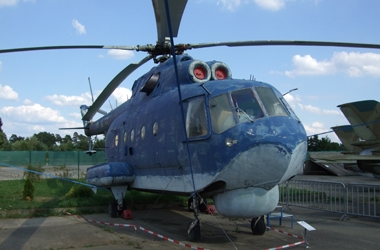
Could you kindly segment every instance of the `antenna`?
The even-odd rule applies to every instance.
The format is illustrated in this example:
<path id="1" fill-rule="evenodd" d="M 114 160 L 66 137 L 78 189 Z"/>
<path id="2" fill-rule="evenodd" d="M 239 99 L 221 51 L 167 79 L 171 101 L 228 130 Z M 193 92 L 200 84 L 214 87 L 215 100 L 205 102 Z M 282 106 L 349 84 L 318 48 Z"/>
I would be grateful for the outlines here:
<path id="1" fill-rule="evenodd" d="M 92 103 L 94 103 L 94 101 L 92 89 L 90 78 L 89 76 L 88 79 L 91 95 L 92 99 Z"/>

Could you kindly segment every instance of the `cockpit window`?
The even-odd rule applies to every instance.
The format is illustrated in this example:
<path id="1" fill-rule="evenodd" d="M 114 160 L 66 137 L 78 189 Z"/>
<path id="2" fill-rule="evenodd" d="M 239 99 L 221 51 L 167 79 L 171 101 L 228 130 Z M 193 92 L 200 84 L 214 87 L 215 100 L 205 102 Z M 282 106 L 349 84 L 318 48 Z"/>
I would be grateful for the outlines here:
<path id="1" fill-rule="evenodd" d="M 186 127 L 187 137 L 190 138 L 206 135 L 207 133 L 207 121 L 205 107 L 204 97 L 198 97 L 188 101 L 186 119 Z"/>
<path id="2" fill-rule="evenodd" d="M 217 134 L 219 134 L 236 125 L 236 122 L 234 118 L 230 103 L 227 94 L 222 94 L 224 95 L 217 96 L 211 99 L 209 103 L 211 119 L 213 131 Z"/>
<path id="3" fill-rule="evenodd" d="M 239 119 L 239 123 L 248 122 L 252 122 L 256 119 L 260 118 L 264 116 L 264 114 L 251 89 L 241 89 L 243 90 L 232 91 L 231 95 L 233 102 L 234 107 L 236 111 L 237 115 Z"/>
<path id="4" fill-rule="evenodd" d="M 257 87 L 256 90 L 267 112 L 269 116 L 288 116 L 288 115 L 283 106 L 271 88 L 265 87 Z"/>

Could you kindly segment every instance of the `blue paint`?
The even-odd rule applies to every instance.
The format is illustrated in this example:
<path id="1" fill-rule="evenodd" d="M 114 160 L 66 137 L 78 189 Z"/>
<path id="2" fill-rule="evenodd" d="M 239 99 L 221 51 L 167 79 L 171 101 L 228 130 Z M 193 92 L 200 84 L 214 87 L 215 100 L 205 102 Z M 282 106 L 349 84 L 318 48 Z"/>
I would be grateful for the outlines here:
<path id="1" fill-rule="evenodd" d="M 254 186 L 270 190 L 285 177 L 290 178 L 303 162 L 293 159 L 306 158 L 306 133 L 300 121 L 290 109 L 280 93 L 271 85 L 258 81 L 234 79 L 230 76 L 223 80 L 210 80 L 203 83 L 194 83 L 189 73 L 188 66 L 197 61 L 186 55 L 181 55 L 177 58 L 182 97 L 185 110 L 194 98 L 202 98 L 205 104 L 206 126 L 207 131 L 199 137 L 189 138 L 189 146 L 194 175 L 199 184 L 196 188 L 201 191 L 213 183 L 219 181 L 226 183 L 226 187 L 243 188 Z M 107 159 L 110 163 L 88 169 L 87 179 L 106 177 L 111 177 L 116 168 L 119 177 L 128 177 L 132 171 L 136 179 L 127 184 L 134 188 L 150 190 L 162 190 L 171 179 L 175 179 L 173 186 L 168 186 L 166 191 L 176 193 L 187 193 L 191 192 L 186 185 L 181 185 L 190 175 L 188 156 L 185 145 L 185 138 L 182 126 L 180 109 L 172 58 L 154 68 L 134 82 L 132 98 L 117 108 L 112 112 L 94 123 L 88 131 L 98 131 L 107 126 L 106 145 Z M 209 103 L 210 99 L 221 94 L 229 94 L 236 90 L 249 88 L 257 95 L 255 88 L 262 87 L 272 89 L 276 96 L 283 104 L 288 115 L 276 116 L 269 116 L 267 112 L 263 117 L 252 122 L 239 123 L 219 134 L 215 133 L 212 128 Z M 153 74 L 159 74 L 159 78 L 151 93 L 139 92 Z M 227 138 L 234 139 L 237 143 L 228 148 L 225 142 Z M 156 122 L 158 126 L 157 134 L 153 134 L 153 127 Z M 247 176 L 236 176 L 236 172 L 245 169 L 242 173 Z M 294 162 L 299 165 L 295 168 L 289 164 Z M 302 156 L 294 155 L 294 152 L 305 154 Z M 145 137 L 142 137 L 142 130 L 145 130 Z M 136 181 L 142 178 L 148 181 Z M 215 61 L 206 63 L 212 65 Z M 294 168 L 290 173 L 288 168 Z M 233 180 L 227 177 L 234 176 Z M 132 142 L 132 133 L 134 137 Z"/>

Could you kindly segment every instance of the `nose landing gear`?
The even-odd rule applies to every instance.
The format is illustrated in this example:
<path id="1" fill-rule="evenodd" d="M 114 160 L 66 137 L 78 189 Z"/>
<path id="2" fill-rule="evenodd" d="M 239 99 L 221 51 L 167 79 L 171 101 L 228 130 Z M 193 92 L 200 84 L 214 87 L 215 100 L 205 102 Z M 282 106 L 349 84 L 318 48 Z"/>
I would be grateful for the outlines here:
<path id="1" fill-rule="evenodd" d="M 190 197 L 189 202 L 189 209 L 192 209 L 194 212 L 194 217 L 195 217 L 194 221 L 188 224 L 187 232 L 188 234 L 188 239 L 191 241 L 198 241 L 201 237 L 201 221 L 199 217 L 199 203 L 197 197 L 197 196 L 195 193 Z M 192 200 L 192 202 L 190 202 L 191 198 Z"/>
<path id="2" fill-rule="evenodd" d="M 256 235 L 262 235 L 264 234 L 266 230 L 266 226 L 264 218 L 264 214 L 263 216 L 257 217 L 252 219 L 251 224 L 251 229 L 253 234 Z"/>

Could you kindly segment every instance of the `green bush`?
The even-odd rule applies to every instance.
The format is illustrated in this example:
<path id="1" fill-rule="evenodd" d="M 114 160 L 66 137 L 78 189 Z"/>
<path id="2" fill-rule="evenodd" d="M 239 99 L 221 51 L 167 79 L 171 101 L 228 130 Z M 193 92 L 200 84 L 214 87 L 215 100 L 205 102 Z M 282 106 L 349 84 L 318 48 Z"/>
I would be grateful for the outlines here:
<path id="1" fill-rule="evenodd" d="M 74 185 L 65 196 L 67 198 L 78 198 L 91 197 L 93 196 L 93 192 L 91 188 L 87 186 L 81 185 Z"/>
<path id="2" fill-rule="evenodd" d="M 26 179 L 30 179 L 32 181 L 40 181 L 41 179 L 41 175 L 33 172 L 25 171 L 24 174 L 24 178 Z M 44 171 L 43 167 L 41 165 L 35 166 L 30 165 L 32 164 L 28 164 L 27 169 L 30 170 L 37 172 L 43 173 Z"/>
<path id="3" fill-rule="evenodd" d="M 29 197 L 32 201 L 34 197 L 34 187 L 30 179 L 28 178 L 27 178 L 24 185 L 23 195 L 23 199 L 29 199 L 26 197 Z"/>

